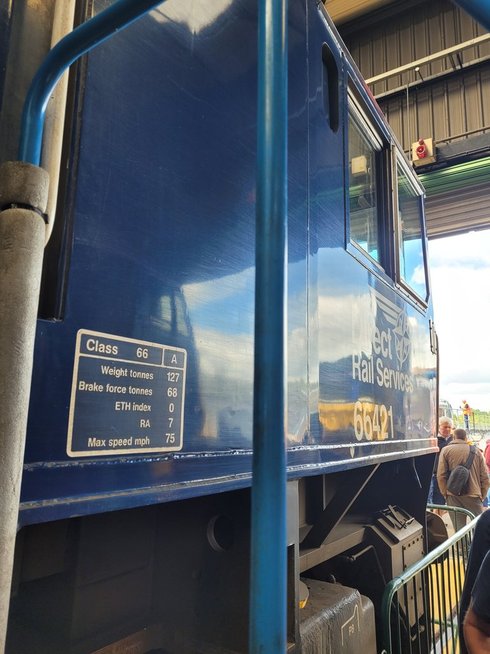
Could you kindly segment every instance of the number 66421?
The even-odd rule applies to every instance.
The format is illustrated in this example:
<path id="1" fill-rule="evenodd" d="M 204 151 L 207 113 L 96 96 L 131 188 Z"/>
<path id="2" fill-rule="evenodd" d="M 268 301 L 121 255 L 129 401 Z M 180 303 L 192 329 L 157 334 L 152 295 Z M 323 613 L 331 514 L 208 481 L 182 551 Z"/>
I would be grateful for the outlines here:
<path id="1" fill-rule="evenodd" d="M 376 404 L 369 402 L 365 402 L 357 401 L 354 406 L 354 428 L 356 439 L 360 441 L 366 440 L 370 441 L 375 440 L 385 440 L 394 437 L 392 405 L 388 406 L 381 404 Z"/>

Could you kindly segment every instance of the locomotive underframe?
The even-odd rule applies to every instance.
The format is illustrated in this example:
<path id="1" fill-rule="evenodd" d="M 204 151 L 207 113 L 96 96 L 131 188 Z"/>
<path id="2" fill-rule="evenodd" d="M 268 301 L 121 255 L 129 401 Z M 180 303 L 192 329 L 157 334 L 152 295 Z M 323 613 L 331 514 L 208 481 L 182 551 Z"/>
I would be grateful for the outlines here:
<path id="1" fill-rule="evenodd" d="M 137 652 L 247 652 L 250 522 L 250 489 L 244 489 L 187 500 L 27 526 L 19 531 L 7 652 L 63 652 L 77 654 L 98 651 L 116 643 L 128 643 Z M 288 639 L 291 651 L 311 651 L 311 624 L 303 634 L 304 617 L 309 612 L 299 608 L 300 579 L 327 582 L 327 586 L 310 582 L 310 609 L 318 592 L 328 591 L 332 605 L 321 608 L 335 615 L 346 603 L 344 586 L 355 586 L 358 592 L 349 601 L 362 608 L 358 629 L 352 629 L 365 651 L 374 651 L 374 622 L 385 583 L 426 552 L 421 531 L 426 518 L 419 512 L 427 493 L 433 456 L 427 456 L 378 464 L 331 475 L 318 475 L 288 482 Z M 312 640 L 327 637 L 321 616 L 313 621 L 319 631 Z M 390 529 L 382 528 L 383 511 L 388 512 Z M 339 639 L 342 632 L 333 630 L 327 638 Z M 391 508 L 386 506 L 386 488 L 390 488 Z M 348 651 L 358 652 L 355 637 Z M 359 592 L 370 598 L 367 606 Z"/>

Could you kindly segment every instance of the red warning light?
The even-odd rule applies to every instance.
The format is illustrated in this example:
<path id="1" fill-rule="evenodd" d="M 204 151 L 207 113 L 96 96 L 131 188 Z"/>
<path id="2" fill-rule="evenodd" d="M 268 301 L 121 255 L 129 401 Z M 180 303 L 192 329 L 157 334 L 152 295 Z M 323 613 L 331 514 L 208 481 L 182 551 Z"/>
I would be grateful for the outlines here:
<path id="1" fill-rule="evenodd" d="M 416 153 L 419 159 L 423 159 L 423 158 L 427 157 L 427 148 L 425 143 L 423 139 L 419 139 L 418 144 L 416 148 Z"/>

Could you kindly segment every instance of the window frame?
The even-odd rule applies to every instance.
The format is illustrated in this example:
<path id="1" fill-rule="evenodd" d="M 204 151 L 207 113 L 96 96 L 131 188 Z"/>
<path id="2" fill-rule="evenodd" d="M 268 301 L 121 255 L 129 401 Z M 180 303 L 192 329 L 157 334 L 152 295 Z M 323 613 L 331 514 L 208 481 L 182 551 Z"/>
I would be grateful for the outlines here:
<path id="1" fill-rule="evenodd" d="M 393 283 L 392 240 L 393 229 L 390 218 L 391 189 L 392 185 L 391 142 L 378 124 L 373 113 L 364 101 L 356 87 L 354 80 L 349 76 L 346 93 L 345 150 L 345 234 L 346 250 L 369 270 L 386 281 Z M 355 123 L 362 135 L 376 152 L 376 175 L 375 179 L 376 195 L 377 239 L 378 239 L 379 261 L 374 258 L 352 236 L 351 230 L 349 169 L 350 165 L 349 154 L 349 127 L 351 120 Z"/>
<path id="2" fill-rule="evenodd" d="M 423 187 L 411 169 L 405 157 L 394 144 L 392 150 L 392 175 L 393 183 L 392 187 L 393 195 L 392 199 L 395 241 L 394 255 L 395 273 L 395 284 L 400 291 L 424 310 L 428 306 L 430 295 L 430 283 L 428 271 L 428 256 L 427 239 L 425 227 L 425 217 L 424 204 L 425 192 Z M 400 166 L 411 188 L 419 198 L 420 204 L 420 211 L 419 216 L 425 284 L 425 297 L 423 297 L 403 279 L 401 272 L 401 257 L 403 233 L 401 226 L 399 207 L 399 201 L 398 170 Z"/>

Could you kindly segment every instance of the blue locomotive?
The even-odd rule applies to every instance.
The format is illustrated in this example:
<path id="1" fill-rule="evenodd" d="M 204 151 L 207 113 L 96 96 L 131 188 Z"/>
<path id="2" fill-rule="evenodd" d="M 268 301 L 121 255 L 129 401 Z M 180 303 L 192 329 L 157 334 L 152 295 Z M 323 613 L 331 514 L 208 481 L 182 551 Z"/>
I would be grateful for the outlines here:
<path id="1" fill-rule="evenodd" d="M 71 72 L 67 93 L 54 229 L 46 249 L 37 328 L 6 651 L 12 653 L 207 652 L 247 652 L 251 461 L 252 452 L 257 94 L 257 8 L 250 0 L 191 3 L 169 0 L 86 56 Z M 424 553 L 425 507 L 436 445 L 437 367 L 421 187 L 321 4 L 291 1 L 288 13 L 288 305 L 287 398 L 288 543 L 287 618 L 289 651 L 376 651 L 376 618 L 384 584 Z M 26 10 L 1 0 L 3 160 L 14 158 L 9 149 L 18 129 L 9 121 L 21 81 L 11 67 L 33 66 L 18 56 L 19 46 L 43 40 L 62 0 Z M 76 3 L 75 22 L 82 22 L 112 4 L 109 0 Z M 406 630 L 417 629 L 417 611 L 407 610 Z"/>

